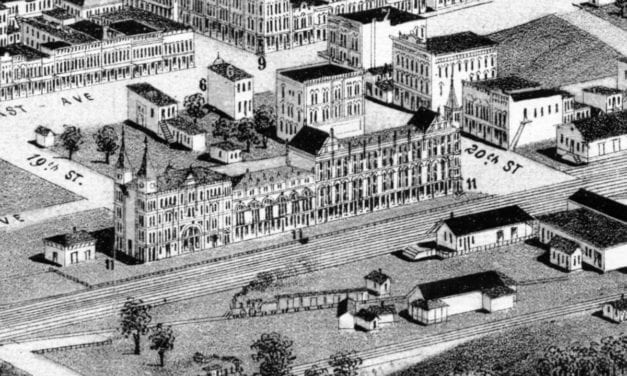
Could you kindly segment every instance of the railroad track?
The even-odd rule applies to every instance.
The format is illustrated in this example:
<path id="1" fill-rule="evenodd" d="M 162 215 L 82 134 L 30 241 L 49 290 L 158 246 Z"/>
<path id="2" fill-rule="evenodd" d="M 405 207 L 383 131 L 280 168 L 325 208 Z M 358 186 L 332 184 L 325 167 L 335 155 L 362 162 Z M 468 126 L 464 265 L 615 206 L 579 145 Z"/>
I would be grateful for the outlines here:
<path id="1" fill-rule="evenodd" d="M 63 297 L 42 300 L 34 303 L 14 306 L 0 311 L 0 341 L 49 330 L 64 324 L 68 325 L 88 318 L 117 312 L 127 296 L 133 296 L 157 305 L 167 299 L 168 303 L 237 288 L 251 280 L 258 272 L 273 270 L 284 265 L 298 265 L 299 260 L 310 258 L 317 270 L 344 264 L 384 254 L 421 239 L 435 221 L 448 216 L 450 208 L 434 208 L 412 213 L 374 225 L 362 226 L 338 233 L 313 236 L 308 244 L 295 243 L 269 252 L 261 258 L 256 253 L 216 263 L 205 264 L 187 269 L 176 270 L 170 274 L 131 281 L 118 285 L 83 291 Z M 515 203 L 520 205 L 531 213 L 537 215 L 565 208 L 564 199 L 581 186 L 588 186 L 597 192 L 604 194 L 625 193 L 624 178 L 600 168 L 585 179 L 568 181 L 554 186 L 520 192 L 500 197 L 493 197 L 468 203 L 462 201 L 455 208 L 456 216 Z M 627 171 L 627 162 L 618 168 Z M 341 233 L 342 243 L 338 245 L 337 238 Z M 231 272 L 237 268 L 237 276 Z M 350 243 L 350 249 L 343 248 Z"/>

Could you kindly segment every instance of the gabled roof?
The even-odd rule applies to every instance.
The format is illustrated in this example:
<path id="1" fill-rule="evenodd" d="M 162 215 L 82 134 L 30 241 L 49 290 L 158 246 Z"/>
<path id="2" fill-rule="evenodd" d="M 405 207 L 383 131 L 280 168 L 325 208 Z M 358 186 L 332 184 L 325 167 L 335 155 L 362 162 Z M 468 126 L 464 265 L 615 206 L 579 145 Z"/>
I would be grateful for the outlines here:
<path id="1" fill-rule="evenodd" d="M 574 238 L 579 239 L 600 248 L 605 248 L 627 243 L 627 225 L 618 221 L 584 208 L 574 210 L 564 211 L 545 215 L 537 219 L 539 221 L 558 228 Z"/>
<path id="2" fill-rule="evenodd" d="M 576 250 L 580 248 L 578 244 L 571 240 L 555 234 L 549 243 L 549 248 L 554 248 L 560 251 L 569 255 L 572 255 Z"/>
<path id="3" fill-rule="evenodd" d="M 194 166 L 187 168 L 177 169 L 170 167 L 165 169 L 164 173 L 157 177 L 157 187 L 158 191 L 166 191 L 179 188 L 185 185 L 188 179 L 193 179 L 195 185 L 209 184 L 223 181 L 225 182 L 230 180 L 226 175 L 217 172 L 206 167 Z"/>
<path id="4" fill-rule="evenodd" d="M 127 86 L 128 89 L 136 93 L 159 107 L 169 105 L 175 104 L 178 102 L 176 100 L 150 84 L 146 82 L 128 85 Z"/>
<path id="5" fill-rule="evenodd" d="M 505 287 L 517 284 L 511 278 L 497 271 L 488 271 L 431 282 L 420 284 L 418 287 L 422 295 L 424 300 L 430 301 L 436 299 L 440 299 L 451 296 L 466 293 L 477 291 L 487 291 L 490 289 L 501 286 Z"/>
<path id="6" fill-rule="evenodd" d="M 534 220 L 531 216 L 522 209 L 516 205 L 504 207 L 467 215 L 449 218 L 443 221 L 456 236 L 461 236 L 489 229 Z"/>
<path id="7" fill-rule="evenodd" d="M 305 126 L 299 130 L 299 131 L 292 139 L 289 143 L 289 146 L 303 151 L 314 156 L 317 155 L 320 150 L 330 136 L 328 133 L 313 127 Z"/>
<path id="8" fill-rule="evenodd" d="M 50 129 L 41 125 L 37 127 L 34 132 L 37 134 L 44 136 L 48 136 L 50 134 L 54 134 Z"/>
<path id="9" fill-rule="evenodd" d="M 599 116 L 573 121 L 573 125 L 582 135 L 584 141 L 589 142 L 627 134 L 627 111 L 623 111 L 606 114 L 599 114 Z"/>
<path id="10" fill-rule="evenodd" d="M 46 238 L 45 240 L 53 243 L 58 244 L 64 247 L 68 247 L 80 244 L 87 243 L 95 242 L 95 238 L 91 234 L 84 230 L 80 230 L 78 231 L 74 231 L 70 233 L 62 234 Z"/>
<path id="11" fill-rule="evenodd" d="M 374 270 L 364 277 L 366 280 L 370 280 L 379 284 L 381 284 L 388 280 L 392 280 L 389 276 L 385 274 L 379 269 L 380 270 Z"/>
<path id="12" fill-rule="evenodd" d="M 587 92 L 592 93 L 604 95 L 614 95 L 623 93 L 623 91 L 615 88 L 613 88 L 602 86 L 593 86 L 591 87 L 583 88 L 583 92 Z"/>
<path id="13" fill-rule="evenodd" d="M 608 198 L 585 189 L 580 189 L 569 197 L 569 200 L 580 205 L 596 211 L 623 222 L 627 222 L 627 206 L 621 203 Z"/>
<path id="14" fill-rule="evenodd" d="M 437 55 L 458 52 L 487 47 L 491 47 L 497 45 L 497 43 L 487 37 L 478 35 L 476 33 L 467 31 L 459 33 L 433 37 L 427 39 L 427 50 Z"/>
<path id="15" fill-rule="evenodd" d="M 407 12 L 401 10 L 397 8 L 389 6 L 376 8 L 350 13 L 345 13 L 338 15 L 341 17 L 358 22 L 362 24 L 370 24 L 373 22 L 381 22 L 385 19 L 389 19 L 391 27 L 397 25 L 413 21 L 424 19 L 423 17 Z"/>

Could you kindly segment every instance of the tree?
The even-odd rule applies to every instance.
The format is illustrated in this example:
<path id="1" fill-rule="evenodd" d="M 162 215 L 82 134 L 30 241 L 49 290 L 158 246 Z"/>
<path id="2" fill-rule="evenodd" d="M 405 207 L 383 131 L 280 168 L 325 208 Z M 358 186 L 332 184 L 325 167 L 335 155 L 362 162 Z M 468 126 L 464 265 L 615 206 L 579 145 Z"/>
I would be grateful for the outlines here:
<path id="1" fill-rule="evenodd" d="M 80 145 L 83 144 L 83 137 L 79 128 L 72 126 L 68 125 L 64 125 L 64 130 L 60 137 L 61 143 L 64 148 L 68 151 L 68 157 L 71 161 L 74 153 L 80 150 Z"/>
<path id="2" fill-rule="evenodd" d="M 226 141 L 231 137 L 236 136 L 236 131 L 235 126 L 233 121 L 223 117 L 221 117 L 213 123 L 213 137 L 223 137 L 224 141 Z"/>
<path id="3" fill-rule="evenodd" d="M 276 126 L 276 117 L 273 108 L 269 106 L 265 105 L 260 105 L 254 112 L 254 116 L 253 120 L 255 129 L 258 133 L 262 135 L 262 142 L 263 148 L 267 148 L 267 134 L 270 130 Z"/>
<path id="4" fill-rule="evenodd" d="M 151 342 L 150 349 L 156 350 L 159 356 L 160 362 L 160 366 L 164 368 L 164 361 L 165 353 L 173 349 L 174 345 L 175 337 L 173 332 L 170 326 L 164 327 L 162 323 L 158 323 L 151 331 L 149 338 Z"/>
<path id="5" fill-rule="evenodd" d="M 141 336 L 147 334 L 149 330 L 149 325 L 152 319 L 150 312 L 152 308 L 149 304 L 144 304 L 143 300 L 140 299 L 128 298 L 121 310 L 120 314 L 121 318 L 121 331 L 125 338 L 132 336 L 134 341 L 135 346 L 134 353 L 139 356 L 140 352 L 140 344 Z"/>
<path id="6" fill-rule="evenodd" d="M 364 361 L 359 357 L 355 351 L 340 351 L 330 356 L 329 365 L 332 367 L 334 376 L 357 376 L 359 367 Z"/>
<path id="7" fill-rule="evenodd" d="M 246 142 L 246 152 L 250 152 L 250 148 L 251 144 L 255 144 L 259 143 L 259 138 L 257 134 L 254 129 L 254 124 L 252 120 L 248 118 L 243 118 L 238 122 L 237 127 L 237 133 L 236 138 L 241 142 Z"/>
<path id="8" fill-rule="evenodd" d="M 115 130 L 112 126 L 107 125 L 99 129 L 97 133 L 93 136 L 97 147 L 97 151 L 105 154 L 105 161 L 108 165 L 110 161 L 110 156 L 114 154 L 119 147 L 118 142 L 118 136 Z"/>
<path id="9" fill-rule="evenodd" d="M 201 118 L 205 116 L 204 108 L 205 104 L 205 97 L 201 93 L 197 93 L 188 96 L 184 98 L 184 107 L 186 110 L 187 114 L 193 118 L 197 119 Z"/>
<path id="10" fill-rule="evenodd" d="M 291 368 L 296 356 L 293 355 L 293 341 L 274 332 L 262 334 L 260 338 L 253 343 L 250 348 L 257 352 L 252 355 L 253 360 L 260 363 L 259 368 L 259 376 L 292 376 Z"/>
<path id="11" fill-rule="evenodd" d="M 320 368 L 316 365 L 314 365 L 308 369 L 304 371 L 304 376 L 328 376 L 329 374 L 327 369 L 325 368 Z"/>

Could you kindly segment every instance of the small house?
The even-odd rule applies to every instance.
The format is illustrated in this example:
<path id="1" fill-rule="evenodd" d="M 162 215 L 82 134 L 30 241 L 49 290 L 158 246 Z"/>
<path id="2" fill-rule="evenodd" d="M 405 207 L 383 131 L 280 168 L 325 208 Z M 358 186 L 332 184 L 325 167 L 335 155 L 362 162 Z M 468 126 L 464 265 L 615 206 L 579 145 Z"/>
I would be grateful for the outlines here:
<path id="1" fill-rule="evenodd" d="M 160 126 L 167 142 L 171 144 L 176 143 L 196 152 L 204 152 L 206 149 L 206 131 L 198 124 L 196 119 L 192 120 L 190 118 L 182 116 L 178 116 L 174 118 L 168 119 L 160 123 Z"/>
<path id="2" fill-rule="evenodd" d="M 366 288 L 373 293 L 373 295 L 380 297 L 385 297 L 390 295 L 391 291 L 391 278 L 382 272 L 380 268 L 371 272 L 363 278 L 365 279 Z"/>
<path id="3" fill-rule="evenodd" d="M 211 144 L 209 149 L 211 158 L 225 164 L 236 163 L 242 161 L 242 152 L 243 148 L 241 146 L 229 141 L 224 141 L 217 143 Z"/>
<path id="4" fill-rule="evenodd" d="M 492 210 L 457 217 L 453 216 L 439 224 L 436 231 L 436 242 L 438 247 L 444 248 L 461 254 L 510 244 L 526 240 L 534 235 L 533 223 L 534 219 L 520 207 L 514 205 Z"/>
<path id="5" fill-rule="evenodd" d="M 620 323 L 627 320 L 627 300 L 623 294 L 620 299 L 610 302 L 604 303 L 602 313 L 603 317 L 615 322 Z"/>
<path id="6" fill-rule="evenodd" d="M 449 316 L 462 313 L 482 310 L 488 312 L 492 312 L 512 308 L 516 300 L 516 282 L 502 273 L 494 271 L 487 271 L 448 279 L 425 283 L 416 286 L 407 296 L 407 307 L 410 317 L 417 322 L 427 325 L 447 321 Z"/>
<path id="7" fill-rule="evenodd" d="M 578 243 L 558 235 L 556 235 L 550 240 L 549 245 L 550 263 L 568 271 L 581 270 L 582 264 L 582 250 Z"/>
<path id="8" fill-rule="evenodd" d="M 582 101 L 586 104 L 596 108 L 605 113 L 610 113 L 624 110 L 622 101 L 623 97 L 623 91 L 619 89 L 602 86 L 594 86 L 592 87 L 585 88 L 581 91 L 583 92 Z"/>
<path id="9" fill-rule="evenodd" d="M 35 141 L 38 146 L 45 148 L 54 146 L 55 140 L 55 136 L 53 132 L 48 128 L 40 125 L 35 130 Z"/>
<path id="10" fill-rule="evenodd" d="M 354 330 L 355 325 L 355 321 L 354 316 L 357 312 L 357 305 L 356 301 L 350 298 L 348 298 L 341 301 L 338 306 L 338 326 L 340 330 Z"/>
<path id="11" fill-rule="evenodd" d="M 381 305 L 374 305 L 361 309 L 354 315 L 355 327 L 369 332 L 378 330 L 385 327 L 388 327 L 394 324 L 397 312 L 394 305 L 385 305 L 382 301 Z"/>
<path id="12" fill-rule="evenodd" d="M 208 67 L 207 86 L 207 103 L 235 120 L 253 116 L 254 83 L 252 75 L 232 64 L 226 62 L 219 57 Z"/>
<path id="13" fill-rule="evenodd" d="M 174 118 L 178 115 L 178 103 L 175 99 L 148 83 L 128 84 L 127 99 L 127 118 L 139 126 L 148 130 L 165 140 L 169 142 L 168 135 L 163 132 L 164 131 L 160 125 L 163 121 Z"/>
<path id="14" fill-rule="evenodd" d="M 84 230 L 77 231 L 75 227 L 71 233 L 63 234 L 50 237 L 43 240 L 44 246 L 44 255 L 45 259 L 62 266 L 66 266 L 81 262 L 90 261 L 95 259 L 95 248 L 96 240 L 91 234 Z"/>

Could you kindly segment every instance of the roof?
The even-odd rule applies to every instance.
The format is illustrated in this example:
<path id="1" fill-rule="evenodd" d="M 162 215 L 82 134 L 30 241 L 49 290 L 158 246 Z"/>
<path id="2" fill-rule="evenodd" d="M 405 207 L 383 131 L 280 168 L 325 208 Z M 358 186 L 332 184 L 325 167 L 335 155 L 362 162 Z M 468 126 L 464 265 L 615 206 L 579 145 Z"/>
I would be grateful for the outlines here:
<path id="1" fill-rule="evenodd" d="M 482 88 L 488 90 L 500 90 L 505 93 L 526 89 L 535 88 L 542 86 L 538 82 L 532 81 L 516 76 L 508 76 L 493 79 L 478 81 L 467 81 L 468 84 L 475 87 Z"/>
<path id="2" fill-rule="evenodd" d="M 627 63 L 627 56 L 620 56 L 618 59 L 620 62 Z"/>
<path id="3" fill-rule="evenodd" d="M 568 198 L 569 200 L 586 207 L 599 212 L 620 221 L 627 222 L 627 206 L 621 203 L 585 189 L 580 189 Z"/>
<path id="4" fill-rule="evenodd" d="M 82 44 L 96 41 L 97 39 L 88 34 L 78 31 L 71 27 L 60 25 L 58 23 L 45 20 L 42 16 L 37 17 L 22 18 L 21 21 L 28 24 L 32 27 L 48 33 L 61 40 L 71 44 Z M 86 23 L 91 21 L 82 21 Z"/>
<path id="5" fill-rule="evenodd" d="M 191 166 L 189 168 L 177 169 L 170 167 L 165 170 L 163 174 L 157 177 L 157 187 L 158 191 L 167 191 L 183 187 L 188 182 L 194 181 L 194 185 L 201 185 L 214 183 L 229 180 L 227 176 L 205 167 Z"/>
<path id="6" fill-rule="evenodd" d="M 424 300 L 430 301 L 431 300 L 444 298 L 450 296 L 472 292 L 488 290 L 495 287 L 502 286 L 507 286 L 517 284 L 512 279 L 501 273 L 496 271 L 488 271 L 436 281 L 418 285 Z"/>
<path id="7" fill-rule="evenodd" d="M 82 20 L 69 25 L 69 27 L 75 30 L 86 34 L 96 39 L 101 40 L 103 39 L 103 27 L 91 21 L 87 20 Z"/>
<path id="8" fill-rule="evenodd" d="M 362 24 L 369 24 L 373 22 L 381 22 L 385 19 L 389 19 L 391 27 L 397 25 L 418 20 L 424 19 L 423 17 L 407 12 L 401 10 L 397 8 L 389 6 L 384 6 L 386 7 L 375 8 L 367 10 L 350 13 L 345 13 L 338 15 L 341 17 L 358 22 Z"/>
<path id="9" fill-rule="evenodd" d="M 497 286 L 488 288 L 482 290 L 482 293 L 486 295 L 492 299 L 498 298 L 503 296 L 512 295 L 516 293 L 516 291 L 511 288 L 507 286 Z"/>
<path id="10" fill-rule="evenodd" d="M 366 321 L 372 321 L 379 317 L 378 313 L 367 309 L 362 308 L 354 315 L 357 317 L 361 318 Z"/>
<path id="11" fill-rule="evenodd" d="M 432 124 L 434 120 L 438 117 L 438 113 L 428 109 L 424 107 L 420 107 L 408 122 L 408 124 L 413 126 L 425 133 Z"/>
<path id="12" fill-rule="evenodd" d="M 388 280 L 391 280 L 389 276 L 381 272 L 380 268 L 379 270 L 375 270 L 370 272 L 369 274 L 364 277 L 366 280 L 370 280 L 375 282 L 379 284 L 381 284 Z"/>
<path id="13" fill-rule="evenodd" d="M 551 239 L 549 243 L 549 248 L 554 248 L 571 256 L 576 250 L 580 248 L 578 244 L 571 240 L 558 235 L 554 235 Z"/>
<path id="14" fill-rule="evenodd" d="M 53 9 L 47 10 L 42 11 L 42 14 L 61 20 L 66 20 L 74 18 L 71 14 L 64 9 L 59 7 L 54 7 Z"/>
<path id="15" fill-rule="evenodd" d="M 531 216 L 522 209 L 516 205 L 505 207 L 457 217 L 449 218 L 443 221 L 456 236 L 461 236 L 489 229 L 533 220 Z"/>
<path id="16" fill-rule="evenodd" d="M 392 79 L 386 79 L 384 80 L 378 80 L 375 84 L 380 90 L 385 91 L 393 91 L 394 87 L 394 80 Z"/>
<path id="17" fill-rule="evenodd" d="M 440 299 L 433 299 L 429 300 L 419 299 L 412 302 L 411 303 L 412 306 L 425 310 L 430 310 L 439 308 L 446 307 L 449 305 Z"/>
<path id="18" fill-rule="evenodd" d="M 71 44 L 61 41 L 53 41 L 49 42 L 43 43 L 39 46 L 51 50 L 55 50 L 57 49 L 71 46 Z"/>
<path id="19" fill-rule="evenodd" d="M 622 135 L 627 134 L 627 111 L 622 111 L 605 114 L 599 114 L 599 116 L 573 121 L 572 123 L 579 131 L 582 135 L 584 141 L 588 142 L 615 137 Z"/>
<path id="20" fill-rule="evenodd" d="M 618 310 L 627 310 L 627 300 L 624 296 L 620 298 L 620 299 L 606 303 L 607 304 L 611 305 L 613 307 Z"/>
<path id="21" fill-rule="evenodd" d="M 176 117 L 164 120 L 164 123 L 177 129 L 183 132 L 188 135 L 192 136 L 207 133 L 207 131 L 200 126 L 194 121 L 187 117 L 181 116 Z"/>
<path id="22" fill-rule="evenodd" d="M 64 247 L 68 247 L 84 243 L 95 242 L 95 238 L 91 234 L 84 230 L 80 230 L 69 233 L 57 235 L 51 237 L 45 238 L 45 240 L 53 243 L 58 244 Z"/>
<path id="23" fill-rule="evenodd" d="M 295 293 L 283 294 L 275 295 L 276 299 L 286 298 L 301 297 L 316 296 L 320 296 L 330 294 L 342 294 L 347 293 L 361 292 L 365 293 L 369 291 L 365 288 L 361 287 L 361 288 L 338 289 L 319 291 L 297 292 Z"/>
<path id="24" fill-rule="evenodd" d="M 473 32 L 467 31 L 465 32 L 433 37 L 427 39 L 427 50 L 435 54 L 443 54 L 459 52 L 475 49 L 494 46 L 498 44 L 487 37 L 478 35 Z"/>
<path id="25" fill-rule="evenodd" d="M 557 89 L 535 89 L 537 90 L 524 91 L 510 94 L 514 102 L 525 100 L 535 99 L 548 97 L 557 95 L 562 96 L 562 91 Z"/>
<path id="26" fill-rule="evenodd" d="M 44 136 L 47 136 L 52 133 L 53 134 L 54 134 L 50 129 L 41 125 L 39 125 L 35 130 L 34 132 L 37 134 Z"/>
<path id="27" fill-rule="evenodd" d="M 145 34 L 150 33 L 158 31 L 144 24 L 131 19 L 132 20 L 127 20 L 116 22 L 110 24 L 110 28 L 117 31 L 130 36 L 134 35 Z"/>
<path id="28" fill-rule="evenodd" d="M 110 4 L 114 4 L 119 3 L 119 0 L 66 0 L 72 3 L 81 7 L 88 8 L 102 6 Z"/>
<path id="29" fill-rule="evenodd" d="M 213 64 L 208 67 L 208 69 L 234 82 L 239 81 L 243 79 L 248 79 L 254 77 L 247 72 L 229 63 L 222 62 L 224 63 Z"/>
<path id="30" fill-rule="evenodd" d="M 583 92 L 596 93 L 594 94 L 611 95 L 621 94 L 624 92 L 618 89 L 601 86 L 593 86 L 591 87 L 583 88 Z"/>
<path id="31" fill-rule="evenodd" d="M 326 141 L 330 136 L 328 133 L 314 127 L 304 126 L 289 142 L 289 146 L 303 151 L 312 155 L 317 155 L 320 150 Z"/>
<path id="32" fill-rule="evenodd" d="M 271 183 L 285 181 L 297 177 L 307 175 L 314 175 L 310 172 L 303 169 L 291 166 L 280 166 L 278 167 L 255 171 L 249 171 L 241 175 L 233 177 L 233 190 L 237 190 L 241 189 L 245 190 L 249 187 L 259 187 Z"/>
<path id="33" fill-rule="evenodd" d="M 210 145 L 210 147 L 214 147 L 229 151 L 236 150 L 242 150 L 244 146 L 242 146 L 230 141 L 221 141 L 223 142 L 214 143 Z"/>
<path id="34" fill-rule="evenodd" d="M 328 2 L 324 0 L 290 0 L 290 2 L 293 8 L 298 8 L 300 7 L 302 3 L 306 3 L 308 7 L 309 6 L 315 6 L 328 5 Z"/>
<path id="35" fill-rule="evenodd" d="M 600 248 L 606 248 L 625 243 L 627 243 L 627 225 L 618 221 L 584 208 L 574 210 L 564 211 L 545 215 L 539 218 L 539 221 L 558 228 L 574 238 L 579 239 Z"/>
<path id="36" fill-rule="evenodd" d="M 586 108 L 590 108 L 590 106 L 586 104 L 579 102 L 575 101 L 573 102 L 574 106 L 574 109 L 577 110 Z"/>
<path id="37" fill-rule="evenodd" d="M 0 47 L 0 56 L 7 54 L 10 56 L 21 56 L 25 58 L 23 59 L 30 60 L 40 59 L 42 58 L 49 57 L 49 55 L 32 48 L 25 45 L 19 44 L 12 44 Z"/>
<path id="38" fill-rule="evenodd" d="M 393 70 L 393 68 L 391 64 L 385 64 L 381 66 L 372 67 L 367 70 L 367 72 L 372 74 L 374 75 L 391 74 Z"/>
<path id="39" fill-rule="evenodd" d="M 277 72 L 281 75 L 302 83 L 309 80 L 313 80 L 326 77 L 331 77 L 343 74 L 357 72 L 357 71 L 338 65 L 326 63 L 324 64 L 292 69 L 284 70 Z"/>
<path id="40" fill-rule="evenodd" d="M 138 8 L 127 7 L 114 11 L 105 13 L 93 18 L 95 18 L 104 20 L 103 24 L 108 24 L 128 20 L 134 20 L 157 30 L 167 32 L 172 31 L 191 30 L 190 26 L 186 25 Z"/>
<path id="41" fill-rule="evenodd" d="M 158 106 L 165 106 L 175 104 L 178 102 L 176 100 L 150 84 L 145 82 L 135 84 L 127 85 L 127 88 L 132 91 L 139 95 L 145 99 Z"/>

